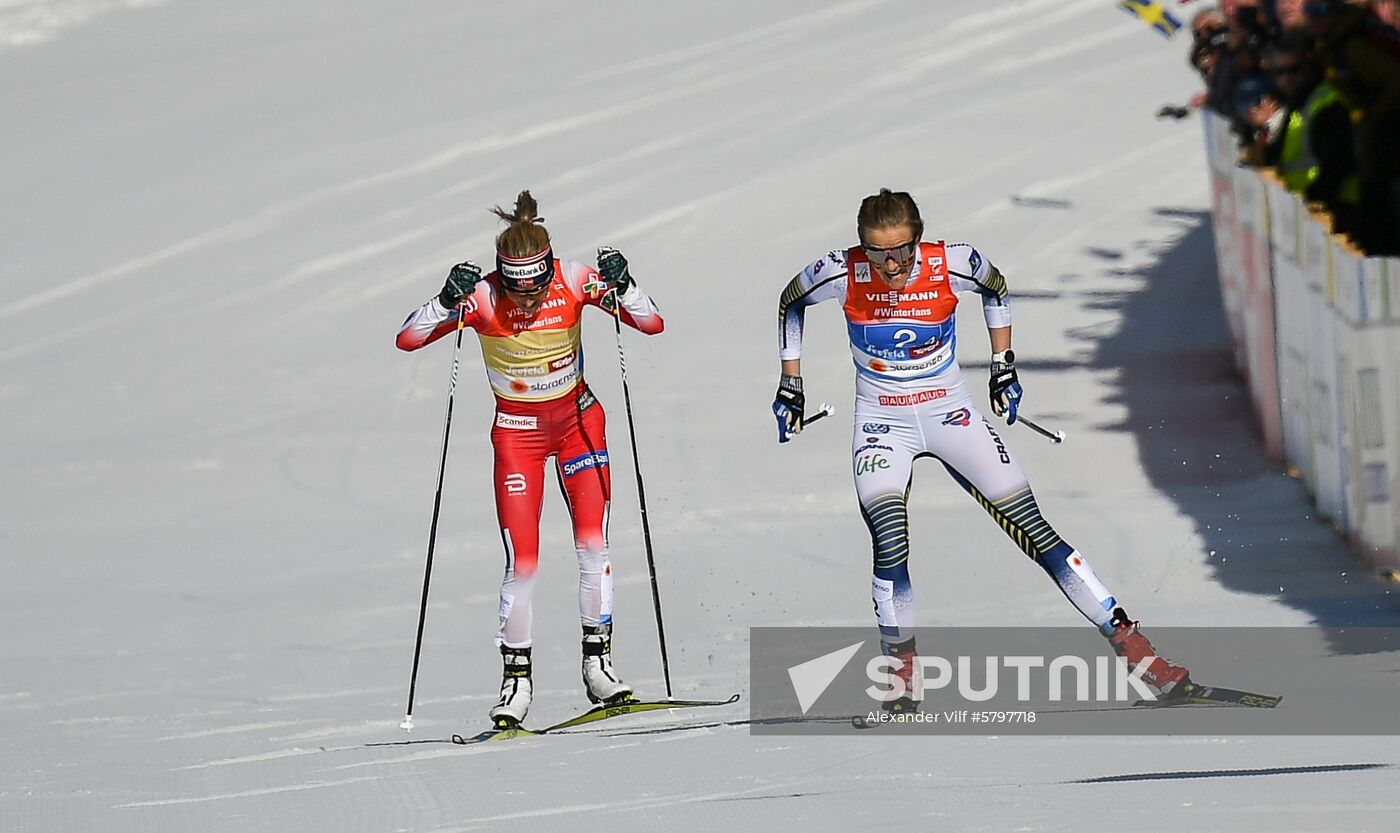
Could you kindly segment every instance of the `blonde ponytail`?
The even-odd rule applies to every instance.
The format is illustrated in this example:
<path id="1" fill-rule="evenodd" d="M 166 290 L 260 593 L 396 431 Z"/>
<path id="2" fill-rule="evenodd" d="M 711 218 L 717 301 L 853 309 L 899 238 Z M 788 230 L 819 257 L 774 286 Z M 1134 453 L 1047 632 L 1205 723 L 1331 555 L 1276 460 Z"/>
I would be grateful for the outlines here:
<path id="1" fill-rule="evenodd" d="M 550 247 L 550 236 L 542 224 L 544 219 L 538 216 L 538 204 L 527 189 L 518 195 L 513 212 L 508 212 L 498 206 L 492 208 L 490 212 L 510 224 L 496 237 L 496 249 L 500 255 L 511 258 L 524 258 L 541 252 Z"/>

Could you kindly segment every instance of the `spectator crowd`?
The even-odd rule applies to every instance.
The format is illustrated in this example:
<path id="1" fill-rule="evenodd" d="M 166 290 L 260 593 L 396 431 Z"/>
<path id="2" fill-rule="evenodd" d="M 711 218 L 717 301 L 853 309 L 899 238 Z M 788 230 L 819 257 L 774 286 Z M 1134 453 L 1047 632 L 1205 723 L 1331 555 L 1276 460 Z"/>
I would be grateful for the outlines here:
<path id="1" fill-rule="evenodd" d="M 1400 0 L 1345 2 L 1338 0 L 1223 0 L 1219 6 L 1197 13 L 1191 23 L 1193 42 L 1190 61 L 1207 85 L 1195 102 L 1230 119 L 1240 140 L 1244 164 L 1273 169 L 1284 184 L 1330 220 L 1332 230 L 1369 255 L 1400 255 Z"/>

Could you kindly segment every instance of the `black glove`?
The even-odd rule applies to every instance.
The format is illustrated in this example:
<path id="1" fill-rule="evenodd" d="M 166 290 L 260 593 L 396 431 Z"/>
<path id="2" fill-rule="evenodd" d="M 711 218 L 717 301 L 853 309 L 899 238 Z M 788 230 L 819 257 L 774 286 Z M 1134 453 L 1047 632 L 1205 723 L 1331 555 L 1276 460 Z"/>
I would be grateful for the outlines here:
<path id="1" fill-rule="evenodd" d="M 998 416 L 1007 415 L 1007 425 L 1015 423 L 1020 400 L 1023 394 L 1014 365 L 1015 357 L 1014 352 L 1008 349 L 1003 353 L 994 355 L 990 368 L 989 388 L 991 406 L 994 414 Z"/>
<path id="2" fill-rule="evenodd" d="M 454 308 L 466 297 L 472 294 L 476 286 L 482 279 L 481 268 L 469 260 L 453 266 L 438 298 L 444 308 L 450 310 Z"/>
<path id="3" fill-rule="evenodd" d="M 787 442 L 802 429 L 805 405 L 802 380 L 800 376 L 782 375 L 772 408 L 778 424 L 779 443 Z"/>
<path id="4" fill-rule="evenodd" d="M 627 259 L 616 249 L 609 247 L 600 247 L 598 251 L 598 270 L 603 280 L 610 288 L 615 290 L 620 296 L 634 285 L 634 281 L 629 271 Z"/>

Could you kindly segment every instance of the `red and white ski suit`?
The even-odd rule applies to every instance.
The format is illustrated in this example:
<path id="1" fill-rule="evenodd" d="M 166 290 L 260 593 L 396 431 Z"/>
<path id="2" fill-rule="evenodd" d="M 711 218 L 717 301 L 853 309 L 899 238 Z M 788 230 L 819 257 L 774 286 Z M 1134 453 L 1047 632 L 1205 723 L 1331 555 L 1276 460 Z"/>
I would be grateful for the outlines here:
<path id="1" fill-rule="evenodd" d="M 497 515 L 507 559 L 501 587 L 498 644 L 520 649 L 531 645 L 531 599 L 538 562 L 539 526 L 547 460 L 554 456 L 556 474 L 570 511 L 580 572 L 579 609 L 581 624 L 587 627 L 611 624 L 612 582 L 607 539 L 607 522 L 611 493 L 604 410 L 584 382 L 580 319 L 584 306 L 602 306 L 612 298 L 596 270 L 579 262 L 555 260 L 555 277 L 541 306 L 532 317 L 502 291 L 496 271 L 488 274 L 459 306 L 449 311 L 435 297 L 409 316 L 396 338 L 399 349 L 415 350 L 456 330 L 460 315 L 480 340 L 486 371 L 497 401 L 492 434 Z M 665 325 L 653 301 L 634 285 L 617 299 L 622 322 L 646 334 L 659 334 Z"/>

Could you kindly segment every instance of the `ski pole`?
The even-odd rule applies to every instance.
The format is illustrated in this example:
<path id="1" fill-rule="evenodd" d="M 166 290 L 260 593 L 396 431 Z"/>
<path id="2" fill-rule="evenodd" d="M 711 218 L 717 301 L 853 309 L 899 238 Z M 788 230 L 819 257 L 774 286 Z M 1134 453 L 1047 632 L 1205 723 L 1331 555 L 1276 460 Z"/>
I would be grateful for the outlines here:
<path id="1" fill-rule="evenodd" d="M 1056 444 L 1062 443 L 1066 437 L 1065 433 L 1061 430 L 1050 431 L 1042 427 L 1033 421 L 1023 416 L 1018 416 L 1017 421 L 1024 424 L 1034 431 L 1049 439 Z"/>
<path id="2" fill-rule="evenodd" d="M 816 414 L 811 417 L 803 420 L 803 428 L 825 417 L 834 415 L 835 411 L 834 407 L 827 403 L 823 403 Z"/>
<path id="3" fill-rule="evenodd" d="M 627 376 L 627 368 L 621 328 L 621 307 L 619 295 L 614 287 L 611 291 L 613 298 L 612 313 L 614 318 L 622 385 L 639 500 L 641 522 L 657 628 L 667 699 L 672 698 L 672 689 L 662 613 L 642 475 L 638 455 L 634 421 Z"/>
<path id="4" fill-rule="evenodd" d="M 417 677 L 419 668 L 431 574 L 433 562 L 449 442 L 455 391 L 458 379 L 460 354 L 465 326 L 465 310 L 459 306 L 457 312 L 459 317 L 454 351 L 441 454 L 431 522 L 416 639 L 405 718 L 400 725 L 406 732 L 413 729 L 413 711 Z"/>

